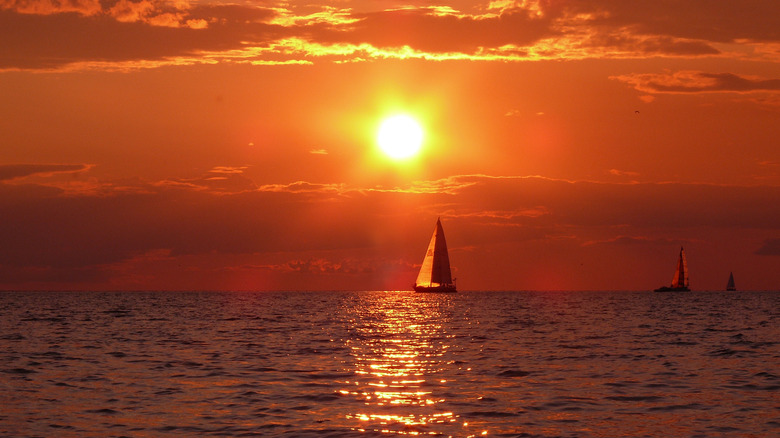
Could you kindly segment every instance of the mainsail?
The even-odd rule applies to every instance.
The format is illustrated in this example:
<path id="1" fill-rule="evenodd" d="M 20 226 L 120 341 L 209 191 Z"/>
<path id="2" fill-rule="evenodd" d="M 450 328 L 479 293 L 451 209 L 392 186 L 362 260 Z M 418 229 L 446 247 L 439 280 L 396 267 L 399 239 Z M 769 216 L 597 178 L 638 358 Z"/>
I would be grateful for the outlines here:
<path id="1" fill-rule="evenodd" d="M 663 286 L 655 290 L 655 292 L 667 292 L 690 291 L 689 286 L 689 280 L 686 256 L 683 248 L 681 246 L 679 258 L 676 268 L 675 273 L 670 286 Z"/>
<path id="2" fill-rule="evenodd" d="M 454 291 L 447 247 L 443 230 L 440 220 L 437 219 L 437 223 L 415 284 L 415 289 L 422 288 L 450 288 Z"/>
<path id="3" fill-rule="evenodd" d="M 733 274 L 731 271 L 730 274 L 727 285 L 726 290 L 729 291 L 736 291 L 736 289 Z"/>
<path id="4" fill-rule="evenodd" d="M 689 286 L 689 282 L 687 265 L 687 261 L 685 255 L 684 249 L 681 247 L 679 260 L 677 266 L 672 282 L 671 286 L 672 288 L 687 287 Z"/>

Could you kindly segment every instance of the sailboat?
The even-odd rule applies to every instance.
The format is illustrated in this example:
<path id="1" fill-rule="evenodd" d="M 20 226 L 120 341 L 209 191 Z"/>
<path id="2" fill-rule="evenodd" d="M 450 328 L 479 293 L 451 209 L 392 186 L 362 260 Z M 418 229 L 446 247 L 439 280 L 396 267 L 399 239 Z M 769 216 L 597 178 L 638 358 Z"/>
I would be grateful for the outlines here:
<path id="1" fill-rule="evenodd" d="M 438 218 L 436 225 L 420 270 L 414 286 L 415 292 L 456 292 L 456 286 L 452 278 L 446 241 L 441 223 Z"/>
<path id="2" fill-rule="evenodd" d="M 665 292 L 686 291 L 690 291 L 689 286 L 689 281 L 687 263 L 684 250 L 681 246 L 679 258 L 675 273 L 670 287 L 664 286 L 654 290 L 657 292 Z"/>
<path id="3" fill-rule="evenodd" d="M 727 291 L 736 291 L 735 283 L 734 281 L 733 272 L 730 272 L 730 274 L 726 288 Z"/>

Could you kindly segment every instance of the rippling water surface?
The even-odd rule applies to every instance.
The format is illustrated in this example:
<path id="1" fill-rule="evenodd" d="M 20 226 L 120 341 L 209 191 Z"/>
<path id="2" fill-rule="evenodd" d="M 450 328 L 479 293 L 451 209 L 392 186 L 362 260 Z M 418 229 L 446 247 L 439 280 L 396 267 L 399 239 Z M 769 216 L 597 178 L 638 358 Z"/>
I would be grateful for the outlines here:
<path id="1" fill-rule="evenodd" d="M 780 436 L 780 292 L 697 292 L 678 294 L 623 292 L 469 292 L 442 295 L 401 292 L 268 292 L 250 293 L 138 292 L 128 293 L 0 292 L 0 436 L 333 436 L 443 435 L 448 436 Z"/>

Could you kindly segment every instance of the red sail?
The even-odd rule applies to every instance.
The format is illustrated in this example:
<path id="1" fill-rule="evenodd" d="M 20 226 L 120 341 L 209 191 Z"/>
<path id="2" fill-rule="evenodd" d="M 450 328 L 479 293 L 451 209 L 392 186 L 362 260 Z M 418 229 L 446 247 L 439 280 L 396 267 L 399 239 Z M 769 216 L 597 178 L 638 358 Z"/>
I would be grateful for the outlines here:
<path id="1" fill-rule="evenodd" d="M 672 288 L 689 287 L 689 282 L 687 265 L 687 261 L 685 255 L 684 249 L 681 247 L 679 260 L 676 269 L 671 285 Z"/>

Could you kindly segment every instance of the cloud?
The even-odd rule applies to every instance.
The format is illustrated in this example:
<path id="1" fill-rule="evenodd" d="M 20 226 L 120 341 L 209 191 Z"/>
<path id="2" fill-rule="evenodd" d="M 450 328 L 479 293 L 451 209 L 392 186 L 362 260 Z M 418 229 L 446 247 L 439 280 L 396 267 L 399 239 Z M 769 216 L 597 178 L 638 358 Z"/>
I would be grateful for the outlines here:
<path id="1" fill-rule="evenodd" d="M 690 2 L 681 7 L 678 2 L 660 1 L 623 2 L 614 0 L 571 2 L 535 1 L 521 2 L 494 2 L 486 7 L 463 12 L 451 6 L 421 6 L 369 11 L 363 3 L 344 3 L 342 7 L 263 3 L 256 5 L 123 0 L 100 2 L 89 0 L 3 0 L 0 4 L 0 39 L 4 52 L 0 69 L 127 69 L 199 63 L 237 62 L 264 65 L 311 63 L 318 59 L 336 62 L 360 62 L 370 59 L 406 59 L 508 61 L 601 58 L 736 56 L 746 59 L 777 59 L 779 35 L 774 17 L 780 12 L 777 2 L 751 1 L 746 4 L 721 0 L 706 3 Z M 739 53 L 729 51 L 739 45 Z"/>
<path id="2" fill-rule="evenodd" d="M 762 246 L 758 250 L 754 253 L 758 255 L 769 256 L 780 256 L 780 238 L 771 238 L 765 240 Z"/>
<path id="3" fill-rule="evenodd" d="M 339 32 L 336 28 L 313 29 L 318 42 L 358 44 L 365 43 L 378 48 L 397 48 L 408 47 L 422 52 L 439 53 L 454 52 L 470 54 L 474 53 L 483 47 L 500 47 L 510 44 L 518 46 L 530 45 L 544 38 L 559 34 L 551 25 L 554 15 L 539 16 L 531 11 L 522 9 L 513 9 L 499 15 L 485 16 L 476 16 L 454 13 L 444 13 L 438 8 L 415 8 L 356 14 L 359 21 L 351 25 L 349 32 Z"/>
<path id="4" fill-rule="evenodd" d="M 536 218 L 550 213 L 545 206 L 539 206 L 513 210 L 505 210 L 501 211 L 491 210 L 465 211 L 462 207 L 457 210 L 446 211 L 442 215 L 443 217 L 454 218 L 483 218 L 493 220 L 502 220 L 510 222 L 518 218 Z"/>
<path id="5" fill-rule="evenodd" d="M 70 173 L 88 170 L 92 166 L 83 164 L 8 164 L 6 165 L 0 165 L 0 181 L 10 180 L 35 175 L 48 175 L 56 173 Z"/>
<path id="6" fill-rule="evenodd" d="M 583 246 L 600 245 L 643 245 L 649 243 L 674 244 L 679 243 L 679 240 L 673 239 L 660 238 L 643 236 L 631 236 L 622 235 L 607 239 L 587 241 L 583 243 Z"/>
<path id="7" fill-rule="evenodd" d="M 780 79 L 749 78 L 730 73 L 709 73 L 697 71 L 681 71 L 673 73 L 653 74 L 636 74 L 616 76 L 610 78 L 630 84 L 637 90 L 648 93 L 700 93 L 723 92 L 745 93 L 758 92 L 780 92 Z"/>
<path id="8" fill-rule="evenodd" d="M 616 176 L 627 176 L 634 177 L 639 176 L 639 172 L 627 171 L 623 171 L 616 169 L 611 169 L 610 168 L 609 173 Z"/>
<path id="9" fill-rule="evenodd" d="M 0 10 L 12 10 L 24 14 L 34 14 L 47 15 L 65 13 L 76 13 L 87 16 L 91 16 L 99 13 L 103 10 L 99 0 L 66 0 L 62 1 L 54 0 L 2 0 L 0 3 Z"/>
<path id="10" fill-rule="evenodd" d="M 588 14 L 591 24 L 609 29 L 630 28 L 635 34 L 654 35 L 718 42 L 733 42 L 745 39 L 753 41 L 777 41 L 780 35 L 775 18 L 780 8 L 776 2 L 760 0 L 750 0 L 735 2 L 727 0 L 715 0 L 704 3 L 694 2 L 681 3 L 673 0 L 644 0 L 629 2 L 618 0 L 587 0 L 569 3 L 565 7 L 573 14 Z"/>
<path id="11" fill-rule="evenodd" d="M 262 185 L 256 189 L 260 192 L 273 192 L 294 193 L 298 194 L 307 193 L 316 193 L 332 195 L 337 194 L 342 194 L 346 191 L 345 184 L 323 184 L 311 183 L 303 181 L 297 181 L 289 184 L 272 184 Z"/>
<path id="12" fill-rule="evenodd" d="M 147 61 L 140 66 L 150 67 L 178 63 L 177 58 L 182 58 L 186 62 L 209 62 L 208 53 L 234 50 L 244 47 L 243 41 L 251 34 L 262 43 L 268 39 L 273 40 L 283 35 L 282 27 L 249 20 L 257 10 L 247 10 L 248 18 L 237 22 L 230 22 L 220 14 L 226 9 L 210 8 L 210 20 L 214 20 L 214 24 L 203 29 L 198 19 L 183 16 L 176 26 L 171 14 L 156 16 L 157 24 L 134 20 L 120 21 L 104 13 L 88 17 L 69 13 L 47 15 L 25 14 L 0 10 L 0 39 L 4 54 L 0 59 L 0 69 L 55 69 L 78 63 L 93 63 L 104 68 L 128 62 Z M 197 15 L 198 9 L 186 13 Z M 195 26 L 186 26 L 190 20 Z M 228 14 L 234 13 L 228 9 Z"/>
<path id="13" fill-rule="evenodd" d="M 243 174 L 247 167 L 217 166 L 207 172 L 203 175 L 197 178 L 186 178 L 167 180 L 162 181 L 156 184 L 162 186 L 186 188 L 197 190 L 209 191 L 215 193 L 237 193 L 245 191 L 252 191 L 257 189 L 256 184 L 250 179 L 244 176 Z"/>
<path id="14" fill-rule="evenodd" d="M 481 179 L 483 176 L 467 176 L 459 175 L 436 180 L 416 181 L 405 187 L 398 187 L 387 190 L 390 191 L 409 193 L 456 194 L 463 189 L 478 183 L 475 179 Z"/>
<path id="15" fill-rule="evenodd" d="M 709 42 L 675 38 L 667 36 L 634 34 L 628 29 L 611 29 L 607 30 L 597 27 L 593 27 L 588 30 L 589 34 L 578 41 L 572 41 L 574 45 L 581 46 L 582 54 L 588 57 L 617 57 L 628 58 L 653 56 L 686 57 L 693 57 L 717 55 L 722 53 Z"/>
<path id="16" fill-rule="evenodd" d="M 213 174 L 243 174 L 248 167 L 249 166 L 240 166 L 236 167 L 230 166 L 217 166 L 208 171 Z"/>
<path id="17" fill-rule="evenodd" d="M 291 272 L 317 274 L 348 274 L 371 273 L 376 271 L 375 267 L 364 260 L 346 259 L 335 262 L 325 259 L 321 259 L 297 260 L 293 260 L 280 265 L 273 266 L 272 269 L 287 272 Z"/>
<path id="18" fill-rule="evenodd" d="M 754 103 L 763 108 L 772 111 L 776 111 L 780 110 L 780 93 L 773 93 L 775 94 L 752 97 L 748 100 L 753 103 Z"/>
<path id="19" fill-rule="evenodd" d="M 212 178 L 246 178 L 241 167 L 219 167 L 197 179 L 154 182 L 103 183 L 100 193 L 67 193 L 59 189 L 32 184 L 0 184 L 0 212 L 4 225 L 0 230 L 0 266 L 5 278 L 87 285 L 90 281 L 109 282 L 112 276 L 124 275 L 121 266 L 140 270 L 136 274 L 152 288 L 159 269 L 154 263 L 139 263 L 151 254 L 164 254 L 168 274 L 182 272 L 181 263 L 205 276 L 207 267 L 230 266 L 231 260 L 275 259 L 266 263 L 251 263 L 270 273 L 348 275 L 380 275 L 416 264 L 437 215 L 445 219 L 454 256 L 458 256 L 459 248 L 470 248 L 486 257 L 488 247 L 562 241 L 584 248 L 608 244 L 657 243 L 671 234 L 687 235 L 703 229 L 720 229 L 729 234 L 745 229 L 775 232 L 780 228 L 780 188 L 767 186 L 743 187 L 694 184 L 610 184 L 521 176 L 460 175 L 445 179 L 415 182 L 414 187 L 392 190 L 306 182 L 260 185 L 253 189 L 215 187 Z M 767 241 L 759 254 L 777 254 L 777 239 Z M 686 200 L 669 209 L 670 199 Z M 667 236 L 657 235 L 659 229 L 666 230 Z M 461 255 L 463 263 L 473 256 Z"/>

